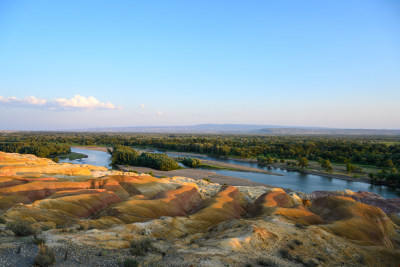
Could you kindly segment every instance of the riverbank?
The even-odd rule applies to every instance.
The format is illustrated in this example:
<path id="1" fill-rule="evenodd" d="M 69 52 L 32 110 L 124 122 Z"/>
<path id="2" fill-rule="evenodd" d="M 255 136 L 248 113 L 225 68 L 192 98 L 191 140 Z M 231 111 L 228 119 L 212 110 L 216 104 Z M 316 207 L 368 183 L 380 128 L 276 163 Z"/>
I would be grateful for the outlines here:
<path id="1" fill-rule="evenodd" d="M 309 174 L 317 175 L 325 177 L 339 179 L 348 181 L 361 182 L 370 184 L 371 182 L 371 180 L 366 178 L 357 178 L 349 176 L 338 174 L 332 173 L 328 173 L 310 170 L 304 169 L 304 170 L 293 168 L 287 167 L 283 167 L 279 166 L 279 168 L 284 169 L 290 171 L 294 171 L 302 173 Z"/>
<path id="2" fill-rule="evenodd" d="M 295 191 L 300 191 L 308 193 L 315 191 L 328 191 L 343 190 L 347 189 L 355 191 L 365 191 L 377 193 L 387 198 L 398 197 L 399 192 L 395 189 L 384 186 L 376 185 L 372 185 L 365 181 L 356 180 L 352 180 L 347 177 L 343 177 L 337 176 L 332 178 L 332 173 L 325 175 L 319 175 L 319 172 L 311 172 L 314 168 L 308 168 L 308 170 L 292 169 L 281 166 L 282 168 L 268 169 L 257 165 L 257 162 L 251 159 L 238 159 L 244 162 L 238 162 L 231 158 L 234 161 L 227 161 L 227 159 L 221 159 L 193 153 L 192 156 L 195 156 L 202 160 L 210 160 L 247 167 L 258 168 L 280 174 L 280 176 L 261 173 L 215 169 L 193 169 L 195 170 L 186 169 L 187 173 L 167 173 L 161 174 L 149 169 L 131 169 L 140 172 L 147 172 L 152 171 L 157 177 L 165 176 L 170 177 L 176 175 L 196 178 L 201 179 L 210 177 L 212 182 L 217 182 L 221 184 L 227 183 L 251 186 L 260 183 L 267 186 L 272 184 L 274 187 L 289 188 Z M 77 164 L 90 164 L 100 166 L 109 166 L 110 160 L 110 155 L 106 151 L 106 147 L 100 147 L 90 146 L 90 150 L 80 146 L 81 150 L 73 148 L 73 152 L 78 152 L 90 155 L 88 160 L 78 161 Z M 171 156 L 184 156 L 180 153 L 176 152 L 172 154 L 168 153 Z M 139 152 L 162 152 L 154 150 L 142 150 Z M 91 150 L 101 150 L 99 151 L 89 151 Z"/>
<path id="3" fill-rule="evenodd" d="M 279 168 L 283 170 L 292 171 L 307 174 L 317 175 L 325 177 L 339 179 L 349 181 L 357 182 L 361 182 L 371 184 L 371 179 L 367 178 L 358 178 L 346 175 L 334 173 L 323 172 L 315 170 L 311 170 L 299 168 L 290 167 L 283 164 L 271 164 L 265 165 L 266 167 Z M 239 161 L 249 163 L 258 163 L 258 161 L 254 159 L 241 159 L 233 158 L 227 157 L 229 158 L 224 158 L 226 159 Z"/>
<path id="4" fill-rule="evenodd" d="M 322 172 L 315 170 L 300 169 L 287 166 L 283 164 L 270 164 L 265 167 L 279 168 L 283 170 L 298 172 L 302 173 L 307 174 L 317 175 L 325 177 L 339 179 L 348 181 L 361 182 L 371 184 L 371 180 L 368 178 L 358 178 L 346 175 L 334 173 Z M 204 154 L 192 153 L 183 152 L 169 151 L 164 152 L 173 155 L 178 155 L 192 157 L 199 157 L 203 163 L 210 160 L 204 160 L 200 158 L 202 157 L 209 156 Z M 245 159 L 241 158 L 225 157 L 219 157 L 222 159 L 239 161 L 241 162 L 257 164 L 258 162 L 256 159 L 246 158 Z M 230 165 L 236 168 L 242 165 L 223 163 L 216 161 L 211 161 L 213 165 L 222 164 Z M 245 168 L 254 169 L 250 172 L 257 172 L 255 170 L 261 171 L 260 169 L 248 167 Z M 281 174 L 276 174 L 272 172 L 269 173 L 276 176 Z"/>
<path id="5" fill-rule="evenodd" d="M 107 148 L 108 149 L 111 149 L 112 151 L 112 147 L 100 146 L 71 146 L 71 148 L 79 149 L 83 149 L 97 151 L 108 152 Z"/>
<path id="6" fill-rule="evenodd" d="M 317 175 L 325 177 L 339 179 L 349 181 L 366 183 L 371 184 L 371 180 L 368 178 L 357 178 L 350 176 L 341 174 L 322 172 L 314 170 L 300 169 L 287 166 L 283 164 L 270 164 L 265 167 L 279 168 L 283 170 L 298 172 L 302 173 L 307 174 Z M 200 158 L 208 156 L 203 154 L 183 152 L 169 151 L 162 151 L 165 153 L 178 156 L 199 157 L 201 161 L 207 164 L 219 166 L 224 167 L 228 167 L 240 169 L 244 171 L 269 174 L 270 175 L 277 175 L 282 176 L 282 175 L 270 172 L 255 168 L 234 164 L 220 162 L 218 161 L 206 160 Z M 247 158 L 245 159 L 241 158 L 225 157 L 221 157 L 221 159 L 240 161 L 241 162 L 257 164 L 259 162 L 255 159 Z M 100 151 L 107 152 L 107 148 L 113 149 L 110 147 L 88 146 L 82 146 L 78 147 L 73 147 L 79 149 L 84 149 Z M 148 152 L 153 151 L 150 149 L 142 149 L 134 148 L 140 152 Z"/>
<path id="7" fill-rule="evenodd" d="M 71 153 L 58 156 L 57 157 L 57 158 L 62 159 L 76 160 L 78 159 L 87 158 L 88 156 L 86 155 L 81 153 L 71 152 Z"/>
<path id="8" fill-rule="evenodd" d="M 205 160 L 201 159 L 201 161 L 203 164 L 220 167 L 221 169 L 225 169 L 229 170 L 238 171 L 250 172 L 266 174 L 271 175 L 283 176 L 281 174 L 277 174 L 270 171 L 263 170 L 251 167 L 244 166 L 235 164 L 226 163 L 217 161 L 209 160 Z"/>
<path id="9" fill-rule="evenodd" d="M 270 188 L 276 188 L 277 186 L 256 182 L 246 179 L 218 174 L 212 171 L 197 169 L 193 169 L 189 168 L 170 171 L 161 171 L 150 168 L 144 167 L 118 165 L 117 167 L 121 170 L 126 171 L 131 171 L 141 173 L 147 173 L 152 172 L 154 176 L 159 178 L 164 177 L 175 177 L 173 176 L 186 177 L 191 178 L 195 180 L 201 180 L 205 178 L 209 179 L 211 183 L 227 184 L 235 186 L 264 186 Z M 289 192 L 292 191 L 291 189 L 283 188 L 284 190 Z"/>

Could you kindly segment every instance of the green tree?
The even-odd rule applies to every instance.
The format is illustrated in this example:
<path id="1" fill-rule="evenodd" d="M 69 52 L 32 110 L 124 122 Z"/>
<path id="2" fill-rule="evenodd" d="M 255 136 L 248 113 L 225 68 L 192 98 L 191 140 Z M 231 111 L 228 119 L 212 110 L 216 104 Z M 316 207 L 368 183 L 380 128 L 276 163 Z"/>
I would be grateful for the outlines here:
<path id="1" fill-rule="evenodd" d="M 137 157 L 138 159 L 139 154 L 136 150 L 130 147 L 126 146 L 115 146 L 112 152 L 112 164 L 115 165 L 135 165 L 136 161 Z"/>
<path id="2" fill-rule="evenodd" d="M 352 173 L 356 170 L 356 166 L 355 166 L 349 162 L 347 162 L 346 167 L 347 174 L 348 173 Z"/>
<path id="3" fill-rule="evenodd" d="M 331 172 L 333 171 L 333 168 L 329 160 L 321 160 L 320 162 L 322 169 L 323 167 L 326 171 Z"/>
<path id="4" fill-rule="evenodd" d="M 298 162 L 298 166 L 300 166 L 302 168 L 307 167 L 309 164 L 308 159 L 306 157 L 302 157 L 297 160 Z"/>
<path id="5" fill-rule="evenodd" d="M 265 164 L 267 159 L 264 155 L 259 155 L 257 158 L 258 163 L 263 164 Z"/>
<path id="6" fill-rule="evenodd" d="M 196 168 L 198 166 L 202 164 L 201 160 L 197 158 L 184 158 L 182 161 L 183 164 L 187 166 L 192 168 Z"/>
<path id="7" fill-rule="evenodd" d="M 391 161 L 393 160 L 388 159 L 390 160 L 386 160 L 383 162 L 383 166 L 389 168 L 393 168 L 394 166 L 393 162 Z"/>

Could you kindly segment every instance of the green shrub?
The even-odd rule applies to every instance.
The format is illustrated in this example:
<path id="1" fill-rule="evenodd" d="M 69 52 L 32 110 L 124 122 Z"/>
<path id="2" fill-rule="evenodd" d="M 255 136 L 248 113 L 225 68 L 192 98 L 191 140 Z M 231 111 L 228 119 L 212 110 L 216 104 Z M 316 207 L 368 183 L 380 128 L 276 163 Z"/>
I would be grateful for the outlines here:
<path id="1" fill-rule="evenodd" d="M 301 229 L 305 229 L 307 226 L 303 224 L 299 223 L 297 223 L 296 222 L 295 227 Z"/>
<path id="2" fill-rule="evenodd" d="M 308 262 L 304 263 L 303 264 L 307 267 L 317 267 L 319 264 L 318 260 L 314 259 L 310 259 Z"/>
<path id="3" fill-rule="evenodd" d="M 268 258 L 261 258 L 257 260 L 257 264 L 261 266 L 267 266 L 276 267 L 281 266 L 276 260 Z"/>
<path id="4" fill-rule="evenodd" d="M 209 183 L 210 183 L 210 179 L 208 178 L 203 178 L 203 180 L 208 182 Z"/>
<path id="5" fill-rule="evenodd" d="M 151 240 L 147 238 L 144 238 L 140 240 L 135 240 L 131 241 L 131 251 L 132 255 L 143 256 L 144 256 L 146 252 L 152 251 L 154 249 L 152 245 Z"/>
<path id="6" fill-rule="evenodd" d="M 45 267 L 50 266 L 55 263 L 55 255 L 53 251 L 50 248 L 43 244 L 39 244 L 39 252 L 34 261 L 34 266 Z"/>
<path id="7" fill-rule="evenodd" d="M 355 257 L 357 261 L 358 262 L 363 265 L 365 265 L 365 259 L 363 255 L 356 255 L 356 257 Z"/>
<path id="8" fill-rule="evenodd" d="M 38 245 L 43 244 L 47 243 L 46 242 L 45 238 L 42 238 L 38 237 L 35 235 L 33 240 L 32 241 L 33 243 Z"/>
<path id="9" fill-rule="evenodd" d="M 122 262 L 121 267 L 137 267 L 139 266 L 139 262 L 135 259 L 131 258 L 126 258 L 128 259 L 125 259 L 123 263 Z"/>
<path id="10" fill-rule="evenodd" d="M 10 230 L 17 236 L 27 236 L 31 235 L 35 233 L 35 230 L 31 227 L 31 223 L 27 221 L 18 220 L 18 221 L 7 223 L 6 228 Z"/>
<path id="11" fill-rule="evenodd" d="M 293 240 L 293 242 L 297 245 L 302 245 L 303 244 L 302 241 L 301 241 L 297 239 Z"/>
<path id="12" fill-rule="evenodd" d="M 291 243 L 287 244 L 287 245 L 292 251 L 295 247 L 295 245 Z"/>
<path id="13" fill-rule="evenodd" d="M 202 164 L 201 160 L 200 160 L 196 158 L 184 158 L 182 161 L 182 163 L 186 166 L 191 167 L 189 168 L 193 168 L 197 167 L 197 166 Z"/>
<path id="14" fill-rule="evenodd" d="M 1 216 L 0 217 L 0 224 L 6 224 L 7 222 L 5 218 Z"/>
<path id="15" fill-rule="evenodd" d="M 283 258 L 287 259 L 291 259 L 291 256 L 288 250 L 283 248 L 279 250 L 279 252 L 282 257 Z"/>

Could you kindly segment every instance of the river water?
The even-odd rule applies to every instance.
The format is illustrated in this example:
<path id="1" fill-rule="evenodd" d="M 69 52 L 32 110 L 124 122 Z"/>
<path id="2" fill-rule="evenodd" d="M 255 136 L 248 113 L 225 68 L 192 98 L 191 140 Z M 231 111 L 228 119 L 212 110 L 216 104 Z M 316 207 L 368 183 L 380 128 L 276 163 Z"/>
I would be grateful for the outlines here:
<path id="1" fill-rule="evenodd" d="M 230 176 L 247 179 L 253 181 L 281 187 L 289 188 L 296 191 L 300 191 L 308 193 L 315 191 L 329 191 L 349 189 L 353 191 L 367 191 L 377 193 L 386 198 L 400 197 L 400 191 L 386 186 L 379 186 L 361 182 L 349 181 L 333 178 L 284 170 L 279 168 L 271 168 L 259 166 L 257 163 L 250 163 L 234 160 L 217 158 L 201 155 L 203 156 L 196 156 L 197 158 L 224 162 L 266 170 L 282 175 L 284 176 L 271 175 L 259 173 L 224 170 L 211 170 L 218 174 Z M 81 149 L 71 148 L 71 151 L 88 155 L 88 158 L 85 158 L 72 161 L 67 160 L 63 160 L 60 162 L 70 162 L 78 164 L 90 164 L 92 165 L 110 167 L 111 159 L 110 155 L 106 152 Z M 182 155 L 171 154 L 165 153 L 171 157 L 177 157 Z M 160 151 L 154 150 L 155 153 L 164 153 Z"/>
<path id="2" fill-rule="evenodd" d="M 79 164 L 88 164 L 98 166 L 104 166 L 108 168 L 111 168 L 110 163 L 111 165 L 111 156 L 110 154 L 106 152 L 90 150 L 82 149 L 71 148 L 71 152 L 74 152 L 84 154 L 88 156 L 87 158 L 84 158 L 71 161 L 68 159 L 60 159 L 60 162 L 65 162 Z"/>

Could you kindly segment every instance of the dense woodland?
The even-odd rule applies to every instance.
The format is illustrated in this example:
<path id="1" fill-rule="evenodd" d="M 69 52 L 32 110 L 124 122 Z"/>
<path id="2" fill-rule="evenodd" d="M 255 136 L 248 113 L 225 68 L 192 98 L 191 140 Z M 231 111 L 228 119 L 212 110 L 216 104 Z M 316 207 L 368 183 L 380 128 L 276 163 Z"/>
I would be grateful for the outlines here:
<path id="1" fill-rule="evenodd" d="M 39 157 L 44 157 L 49 158 L 70 153 L 71 153 L 70 146 L 66 145 L 61 145 L 54 143 L 40 142 L 20 141 L 18 142 L 0 142 L 0 151 L 8 152 L 10 153 L 31 154 L 35 155 Z"/>
<path id="2" fill-rule="evenodd" d="M 382 169 L 382 172 L 370 177 L 374 179 L 400 181 L 400 174 L 396 173 L 400 166 L 400 137 L 386 137 L 378 136 L 374 137 L 340 136 L 273 136 L 267 135 L 263 136 L 243 135 L 205 135 L 151 134 L 87 133 L 27 132 L 18 132 L 0 135 L 0 150 L 9 152 L 28 153 L 47 157 L 58 154 L 64 149 L 69 150 L 64 145 L 98 145 L 115 146 L 120 145 L 143 148 L 154 148 L 162 150 L 200 153 L 219 157 L 262 158 L 270 158 L 282 160 L 292 159 L 297 160 L 303 158 L 310 160 L 347 164 L 349 170 L 356 170 L 358 165 L 366 165 L 375 166 Z M 155 156 L 146 156 L 150 158 Z"/>
<path id="3" fill-rule="evenodd" d="M 112 165 L 126 165 L 147 167 L 159 170 L 166 171 L 174 170 L 179 168 L 178 163 L 172 158 L 164 154 L 148 153 L 143 153 L 139 154 L 136 150 L 132 148 L 127 146 L 120 145 L 115 147 L 109 151 L 112 156 Z"/>

